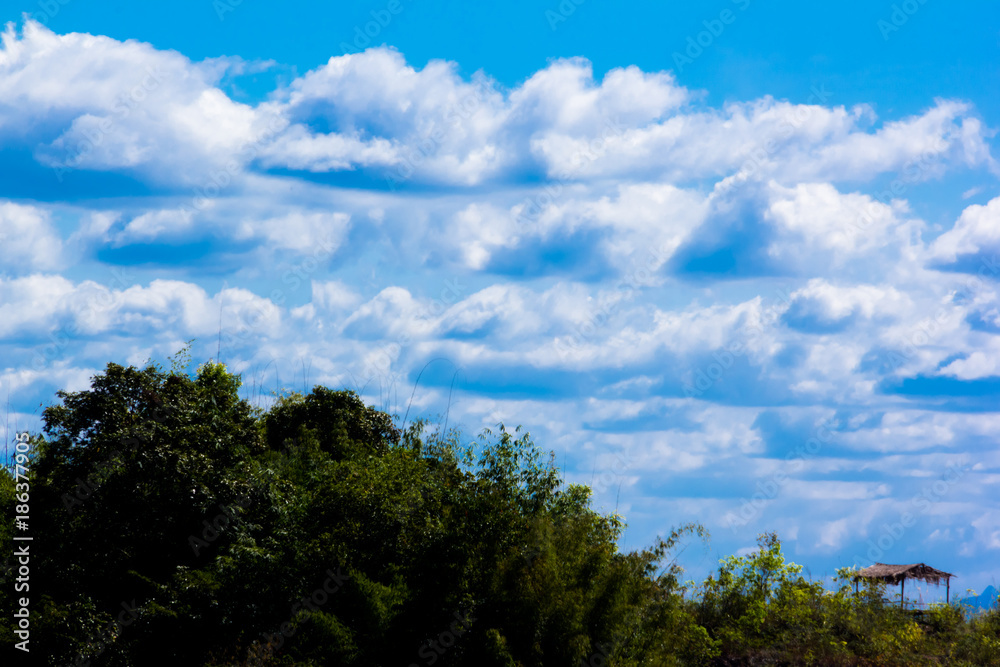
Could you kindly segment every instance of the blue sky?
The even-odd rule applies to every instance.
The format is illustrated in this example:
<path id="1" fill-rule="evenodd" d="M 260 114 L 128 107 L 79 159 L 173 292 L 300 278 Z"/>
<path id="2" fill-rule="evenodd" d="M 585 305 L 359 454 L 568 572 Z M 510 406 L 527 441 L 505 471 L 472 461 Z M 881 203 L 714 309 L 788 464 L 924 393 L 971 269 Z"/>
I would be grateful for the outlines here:
<path id="1" fill-rule="evenodd" d="M 0 389 L 17 427 L 34 428 L 57 388 L 81 389 L 105 363 L 164 358 L 193 337 L 195 358 L 220 357 L 245 377 L 249 391 L 316 384 L 354 388 L 389 411 L 403 413 L 419 374 L 411 412 L 461 425 L 468 436 L 497 421 L 526 426 L 556 456 L 568 479 L 594 484 L 596 506 L 627 516 L 626 548 L 644 546 L 676 524 L 699 520 L 713 532 L 711 546 L 684 553 L 692 576 L 703 576 L 719 556 L 751 548 L 758 532 L 777 529 L 793 559 L 823 577 L 842 565 L 923 561 L 961 576 L 955 586 L 981 589 L 995 580 L 1000 541 L 998 428 L 1000 388 L 1000 200 L 997 150 L 1000 17 L 991 2 L 767 3 L 751 0 L 690 3 L 511 2 L 500 5 L 394 0 L 337 4 L 185 1 L 168 4 L 41 1 L 6 6 L 0 76 Z"/>

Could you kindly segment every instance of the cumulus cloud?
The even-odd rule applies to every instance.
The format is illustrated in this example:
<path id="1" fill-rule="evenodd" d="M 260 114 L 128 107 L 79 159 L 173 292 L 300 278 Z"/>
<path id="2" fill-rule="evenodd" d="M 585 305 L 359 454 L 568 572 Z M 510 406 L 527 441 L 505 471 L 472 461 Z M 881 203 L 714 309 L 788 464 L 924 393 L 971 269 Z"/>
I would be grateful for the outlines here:
<path id="1" fill-rule="evenodd" d="M 782 317 L 784 324 L 809 331 L 827 332 L 841 330 L 859 319 L 869 320 L 877 318 L 884 322 L 895 320 L 913 305 L 907 297 L 891 286 L 858 285 L 854 286 L 837 286 L 820 279 L 812 279 L 805 287 L 794 292 L 788 309 Z"/>
<path id="2" fill-rule="evenodd" d="M 985 130 L 966 105 L 942 100 L 923 114 L 901 121 L 893 121 L 873 132 L 868 129 L 875 116 L 866 106 L 852 109 L 814 105 L 793 105 L 767 97 L 753 102 L 729 105 L 722 110 L 695 110 L 678 113 L 644 127 L 624 125 L 607 132 L 570 140 L 558 138 L 538 141 L 533 149 L 545 158 L 550 174 L 566 173 L 579 177 L 631 176 L 646 173 L 677 182 L 706 177 L 728 177 L 737 183 L 750 179 L 787 178 L 857 182 L 886 172 L 902 172 L 902 184 L 923 181 L 941 173 L 950 164 L 995 166 L 985 139 Z"/>
<path id="3" fill-rule="evenodd" d="M 504 164 L 505 158 L 491 141 L 507 113 L 502 94 L 496 90 L 496 84 L 483 76 L 470 83 L 459 78 L 454 64 L 434 60 L 419 72 L 406 64 L 400 53 L 386 49 L 371 49 L 365 52 L 331 58 L 327 64 L 305 75 L 291 84 L 286 99 L 279 107 L 294 127 L 263 155 L 265 164 L 295 166 L 316 171 L 371 165 L 397 167 L 389 173 L 396 180 L 409 180 L 419 169 L 421 180 L 440 178 L 448 182 L 475 183 Z"/>
<path id="4" fill-rule="evenodd" d="M 789 189 L 771 182 L 771 199 L 766 215 L 787 238 L 785 252 L 794 247 L 799 254 L 804 246 L 836 253 L 841 258 L 856 257 L 865 251 L 882 247 L 894 241 L 892 234 L 901 223 L 905 209 L 881 203 L 869 196 L 857 193 L 842 194 L 829 183 L 801 183 Z M 780 252 L 775 249 L 769 253 L 774 255 Z"/>
<path id="5" fill-rule="evenodd" d="M 48 211 L 34 206 L 17 204 L 9 201 L 0 201 L 0 268 L 0 272 L 11 274 L 23 274 L 38 270 L 51 269 L 61 266 L 63 262 L 63 241 L 51 222 L 51 216 Z"/>
<path id="6" fill-rule="evenodd" d="M 360 302 L 361 298 L 350 286 L 343 282 L 338 280 L 320 282 L 313 280 L 312 285 L 312 303 L 317 307 L 324 310 L 341 311 L 352 308 Z"/>
<path id="7" fill-rule="evenodd" d="M 169 240 L 190 235 L 194 224 L 194 210 L 188 209 L 178 209 L 147 211 L 135 217 L 126 224 L 120 234 L 116 234 L 115 245 L 147 242 L 157 240 Z"/>
<path id="8" fill-rule="evenodd" d="M 227 328 L 244 336 L 271 336 L 279 334 L 281 321 L 280 308 L 270 301 L 242 288 L 223 289 L 212 298 L 201 286 L 182 281 L 157 279 L 144 286 L 131 283 L 129 276 L 113 270 L 105 276 L 106 282 L 87 280 L 76 283 L 61 276 L 38 274 L 0 281 L 0 314 L 4 315 L 0 335 L 7 337 L 29 337 L 45 345 L 49 340 L 43 333 L 57 331 L 62 340 L 106 334 L 117 336 L 204 336 L 218 331 L 221 308 Z"/>
<path id="9" fill-rule="evenodd" d="M 34 275 L 0 281 L 0 312 L 3 316 L 0 320 L 0 332 L 5 337 L 12 337 L 19 334 L 42 332 L 55 324 L 54 317 L 67 308 L 67 297 L 74 292 L 74 285 L 67 279 L 60 276 L 34 274 Z"/>
<path id="10" fill-rule="evenodd" d="M 569 478 L 587 483 L 594 463 L 609 470 L 620 453 L 634 453 L 613 477 L 648 530 L 652 507 L 701 518 L 716 527 L 780 470 L 789 477 L 746 528 L 749 535 L 771 518 L 806 548 L 827 552 L 853 544 L 846 524 L 874 533 L 951 462 L 982 465 L 928 513 L 928 535 L 956 516 L 977 531 L 969 549 L 994 549 L 995 527 L 974 510 L 990 500 L 988 481 L 1000 458 L 990 447 L 1000 355 L 996 259 L 1000 246 L 1000 198 L 940 214 L 919 201 L 918 182 L 972 173 L 958 191 L 980 184 L 996 170 L 985 125 L 965 101 L 933 100 L 909 118 L 881 118 L 868 105 L 795 104 L 767 97 L 710 107 L 667 73 L 617 67 L 598 77 L 584 58 L 558 59 L 509 89 L 482 72 L 464 78 L 455 63 L 433 61 L 417 69 L 391 48 L 335 57 L 253 105 L 236 102 L 221 90 L 227 75 L 252 67 L 228 57 L 200 62 L 141 43 L 80 34 L 58 35 L 31 21 L 6 28 L 0 50 L 0 139 L 33 155 L 38 167 L 123 174 L 141 186 L 128 194 L 48 192 L 52 203 L 0 200 L 0 350 L 6 387 L 41 394 L 46 381 L 79 388 L 108 359 L 140 361 L 196 338 L 207 357 L 219 351 L 239 371 L 274 373 L 274 384 L 308 366 L 315 380 L 335 386 L 411 386 L 423 370 L 413 409 L 443 410 L 455 379 L 452 417 L 470 425 L 523 422 L 565 458 Z M 792 468 L 785 456 L 806 444 L 827 417 L 831 438 Z M 195 248 L 172 265 L 142 262 L 142 247 Z M 808 503 L 813 521 L 800 522 L 802 503 Z"/>
<path id="11" fill-rule="evenodd" d="M 28 136 L 39 160 L 58 169 L 122 170 L 152 181 L 225 188 L 252 166 L 316 172 L 360 170 L 395 183 L 432 182 L 461 186 L 501 179 L 534 177 L 540 169 L 551 177 L 588 180 L 624 176 L 684 183 L 707 177 L 763 178 L 853 181 L 901 171 L 905 182 L 927 180 L 953 165 L 996 167 L 985 138 L 987 131 L 967 103 L 939 100 L 924 113 L 876 127 L 872 108 L 796 105 L 766 97 L 717 109 L 700 107 L 670 72 L 643 72 L 634 66 L 612 69 L 598 81 L 589 62 L 581 58 L 559 59 L 509 91 L 481 72 L 466 81 L 453 63 L 435 60 L 419 70 L 407 64 L 402 54 L 386 47 L 340 56 L 297 78 L 267 101 L 251 106 L 233 101 L 217 86 L 228 71 L 247 67 L 240 59 L 224 58 L 195 63 L 175 52 L 157 50 L 149 44 L 74 33 L 60 36 L 30 19 L 18 33 L 13 23 L 6 26 L 0 58 L 0 94 L 7 102 L 0 116 L 0 131 L 5 137 Z"/>
<path id="12" fill-rule="evenodd" d="M 266 131 L 268 121 L 261 111 L 233 101 L 214 86 L 219 75 L 217 63 L 199 66 L 177 52 L 160 51 L 148 44 L 77 33 L 59 35 L 31 20 L 25 22 L 19 35 L 13 23 L 6 25 L 0 57 L 0 96 L 6 101 L 0 115 L 0 133 L 6 141 L 30 139 L 38 160 L 63 172 L 74 169 L 125 170 L 159 182 L 199 184 L 207 179 L 211 170 L 223 168 L 257 134 Z"/>
<path id="13" fill-rule="evenodd" d="M 991 200 L 985 205 L 971 205 L 964 210 L 952 229 L 948 230 L 936 239 L 931 247 L 931 251 L 936 259 L 944 264 L 954 264 L 961 256 L 974 256 L 991 254 L 995 257 L 1000 250 L 1000 197 Z"/>

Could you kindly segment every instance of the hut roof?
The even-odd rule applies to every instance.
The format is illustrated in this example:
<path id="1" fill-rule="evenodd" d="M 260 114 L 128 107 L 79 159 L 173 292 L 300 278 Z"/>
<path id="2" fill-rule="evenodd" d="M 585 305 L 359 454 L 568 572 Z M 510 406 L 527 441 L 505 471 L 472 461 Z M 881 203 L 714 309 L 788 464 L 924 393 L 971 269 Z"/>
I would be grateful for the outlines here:
<path id="1" fill-rule="evenodd" d="M 896 584 L 905 579 L 913 579 L 922 580 L 928 583 L 940 584 L 942 579 L 947 581 L 956 575 L 933 568 L 922 563 L 897 565 L 891 564 L 876 563 L 876 564 L 858 571 L 855 575 L 855 579 L 877 579 L 892 584 Z"/>

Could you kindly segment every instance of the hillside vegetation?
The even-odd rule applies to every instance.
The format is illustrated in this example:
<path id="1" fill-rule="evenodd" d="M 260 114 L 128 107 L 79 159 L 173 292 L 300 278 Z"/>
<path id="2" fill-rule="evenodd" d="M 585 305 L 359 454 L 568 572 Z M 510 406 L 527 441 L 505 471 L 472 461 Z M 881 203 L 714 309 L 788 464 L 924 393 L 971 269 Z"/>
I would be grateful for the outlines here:
<path id="1" fill-rule="evenodd" d="M 835 593 L 801 576 L 799 566 L 785 561 L 777 535 L 761 535 L 757 553 L 726 559 L 702 584 L 685 583 L 674 558 L 681 542 L 708 538 L 701 526 L 684 524 L 643 551 L 623 552 L 617 547 L 624 520 L 591 510 L 589 487 L 564 483 L 553 464 L 522 430 L 483 432 L 473 447 L 417 421 L 403 429 L 389 415 L 364 404 L 355 393 L 316 387 L 311 393 L 283 395 L 266 411 L 239 398 L 239 378 L 211 361 L 190 375 L 177 368 L 108 366 L 85 391 L 59 394 L 60 402 L 44 410 L 44 432 L 32 435 L 30 496 L 31 554 L 31 662 L 43 665 L 181 665 L 492 666 L 835 665 L 1000 665 L 1000 614 L 994 611 L 970 621 L 955 606 L 937 606 L 919 620 L 882 601 L 884 590 L 874 585 L 855 593 L 846 570 Z M 9 567 L 0 596 L 3 618 L 12 619 L 15 602 Z M 16 489 L 9 475 L 0 475 L 0 495 L 13 513 Z M 1 630 L 6 645 L 18 641 L 8 620 Z M 12 522 L 2 527 L 4 544 L 12 544 Z"/>

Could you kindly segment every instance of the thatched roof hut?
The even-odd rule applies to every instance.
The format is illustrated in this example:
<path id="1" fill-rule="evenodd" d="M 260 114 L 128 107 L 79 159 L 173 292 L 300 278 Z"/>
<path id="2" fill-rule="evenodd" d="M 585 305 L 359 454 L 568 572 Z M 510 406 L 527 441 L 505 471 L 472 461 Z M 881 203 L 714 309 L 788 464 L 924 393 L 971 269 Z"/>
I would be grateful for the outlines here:
<path id="1" fill-rule="evenodd" d="M 891 564 L 877 563 L 869 567 L 864 568 L 855 573 L 854 577 L 856 584 L 861 579 L 878 580 L 892 585 L 901 584 L 901 606 L 903 602 L 903 592 L 905 588 L 905 580 L 910 579 L 921 580 L 931 584 L 940 585 L 943 579 L 947 587 L 946 600 L 950 600 L 950 579 L 956 575 L 933 568 L 922 563 L 912 564 Z"/>
<path id="2" fill-rule="evenodd" d="M 855 578 L 872 579 L 877 579 L 889 584 L 897 584 L 906 579 L 915 579 L 938 585 L 943 580 L 947 581 L 955 575 L 933 568 L 922 563 L 899 565 L 876 563 L 876 564 L 860 570 L 855 574 Z"/>

